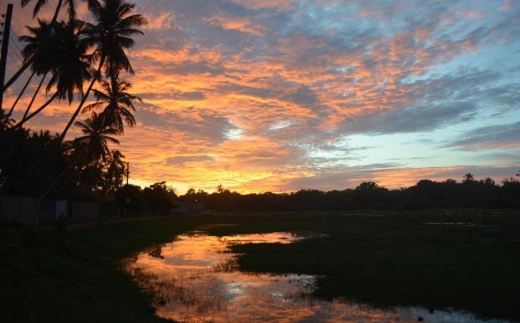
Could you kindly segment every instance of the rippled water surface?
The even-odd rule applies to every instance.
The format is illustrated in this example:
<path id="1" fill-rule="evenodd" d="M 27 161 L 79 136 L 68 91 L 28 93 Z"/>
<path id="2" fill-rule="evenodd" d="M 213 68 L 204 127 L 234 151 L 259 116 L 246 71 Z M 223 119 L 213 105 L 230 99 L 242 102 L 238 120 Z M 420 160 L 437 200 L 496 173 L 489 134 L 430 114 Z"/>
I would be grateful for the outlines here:
<path id="1" fill-rule="evenodd" d="M 157 316 L 182 322 L 341 322 L 437 322 L 441 323 L 472 322 L 482 322 L 469 313 L 434 311 L 422 308 L 397 308 L 391 311 L 382 311 L 365 306 L 338 301 L 328 302 L 315 299 L 310 295 L 315 287 L 316 277 L 296 274 L 285 275 L 245 274 L 236 270 L 235 254 L 229 252 L 228 245 L 239 243 L 292 243 L 303 238 L 286 233 L 277 233 L 227 236 L 223 237 L 209 236 L 201 232 L 194 232 L 179 236 L 173 242 L 144 251 L 132 259 L 125 260 L 125 267 L 134 277 L 142 288 L 154 294 L 154 305 Z M 506 321 L 486 321 L 495 323 Z"/>

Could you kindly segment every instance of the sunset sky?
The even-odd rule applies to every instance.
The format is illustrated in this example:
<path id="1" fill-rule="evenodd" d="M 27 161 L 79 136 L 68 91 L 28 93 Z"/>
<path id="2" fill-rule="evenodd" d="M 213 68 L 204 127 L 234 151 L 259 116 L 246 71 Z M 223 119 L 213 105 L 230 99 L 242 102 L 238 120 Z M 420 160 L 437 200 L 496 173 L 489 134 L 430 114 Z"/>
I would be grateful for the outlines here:
<path id="1" fill-rule="evenodd" d="M 134 0 L 137 12 L 147 17 L 149 24 L 141 30 L 146 34 L 135 38 L 137 46 L 128 52 L 135 74 L 121 76 L 133 84 L 132 93 L 141 97 L 145 103 L 136 105 L 137 127 L 125 129 L 119 148 L 130 163 L 131 182 L 143 186 L 163 180 L 183 194 L 191 187 L 213 192 L 220 183 L 228 190 L 241 192 L 287 192 L 310 188 L 324 190 L 353 188 L 363 181 L 372 181 L 390 189 L 410 186 L 422 179 L 443 181 L 449 178 L 461 181 L 464 174 L 470 172 L 478 179 L 490 177 L 498 182 L 520 171 L 520 2 L 509 0 Z M 34 130 L 42 128 L 60 131 L 78 104 L 57 103 L 27 124 Z M 37 24 L 32 18 L 33 2 L 23 9 L 15 2 L 12 28 L 17 36 L 27 34 L 24 26 Z M 7 79 L 20 61 L 15 53 L 23 44 L 12 42 Z M 23 82 L 19 82 L 6 93 L 5 106 L 10 106 Z M 5 12 L 7 1 L 1 0 L 0 11 Z M 47 10 L 52 10 L 56 1 L 49 1 Z"/>

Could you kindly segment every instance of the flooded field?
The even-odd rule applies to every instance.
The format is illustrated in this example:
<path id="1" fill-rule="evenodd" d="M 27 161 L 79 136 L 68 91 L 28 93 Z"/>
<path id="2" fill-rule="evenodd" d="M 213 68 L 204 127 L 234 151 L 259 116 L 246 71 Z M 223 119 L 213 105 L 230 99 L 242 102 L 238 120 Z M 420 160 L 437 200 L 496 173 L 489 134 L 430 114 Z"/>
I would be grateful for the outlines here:
<path id="1" fill-rule="evenodd" d="M 245 273 L 238 271 L 235 260 L 238 255 L 230 252 L 229 246 L 233 244 L 256 243 L 274 243 L 289 244 L 313 235 L 311 233 L 301 236 L 283 232 L 264 234 L 234 235 L 220 237 L 207 235 L 204 231 L 197 231 L 178 236 L 173 242 L 151 248 L 140 253 L 135 257 L 124 261 L 125 268 L 145 291 L 153 294 L 156 313 L 160 317 L 182 322 L 332 322 L 444 322 L 448 323 L 467 322 L 483 322 L 470 313 L 442 311 L 431 308 L 408 308 L 400 307 L 384 311 L 360 304 L 355 304 L 337 300 L 330 302 L 319 300 L 313 297 L 312 293 L 316 286 L 316 277 L 311 275 L 292 274 L 280 275 Z M 497 323 L 506 321 L 492 320 L 487 322 Z"/>

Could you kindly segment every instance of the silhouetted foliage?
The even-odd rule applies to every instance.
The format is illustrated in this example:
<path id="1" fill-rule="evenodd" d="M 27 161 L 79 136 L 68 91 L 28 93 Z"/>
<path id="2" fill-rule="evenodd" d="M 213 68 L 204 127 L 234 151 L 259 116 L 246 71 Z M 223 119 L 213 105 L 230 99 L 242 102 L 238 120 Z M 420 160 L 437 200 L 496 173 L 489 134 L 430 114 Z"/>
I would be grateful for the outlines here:
<path id="1" fill-rule="evenodd" d="M 121 185 L 125 167 L 124 157 L 118 150 L 111 150 L 107 143 L 118 144 L 118 140 L 112 136 L 124 134 L 124 124 L 131 126 L 136 125 L 134 102 L 142 102 L 140 98 L 129 93 L 132 85 L 119 77 L 122 72 L 134 73 L 126 52 L 136 44 L 132 36 L 144 34 L 137 27 L 143 26 L 148 22 L 141 14 L 132 14 L 136 6 L 123 0 L 83 0 L 89 21 L 76 20 L 77 1 L 58 1 L 51 22 L 36 17 L 47 1 L 37 0 L 33 12 L 37 22 L 35 26 L 27 26 L 27 35 L 22 35 L 19 40 L 25 45 L 22 50 L 23 66 L 5 84 L 4 90 L 12 85 L 25 70 L 30 69 L 32 73 L 13 104 L 7 111 L 4 105 L 0 110 L 0 193 L 7 195 L 18 195 L 81 200 L 111 199 Z M 53 135 L 47 131 L 33 132 L 23 126 L 56 100 L 66 100 L 70 105 L 75 99 L 79 99 L 79 104 L 61 134 Z M 34 91 L 29 104 L 22 108 L 18 122 L 11 118 L 15 109 L 28 100 L 20 100 L 34 75 L 41 76 L 41 81 Z M 91 117 L 81 121 L 75 121 L 92 90 L 97 102 L 85 107 L 84 112 L 100 107 L 104 109 L 101 113 L 92 112 Z M 71 141 L 64 141 L 66 133 L 73 124 L 80 127 L 83 135 Z M 44 88 L 48 96 L 40 107 L 32 110 L 32 104 Z M 68 21 L 57 21 L 62 7 L 68 10 Z M 97 82 L 103 91 L 92 88 Z M 32 0 L 23 0 L 22 6 L 29 4 Z"/>
<path id="2" fill-rule="evenodd" d="M 121 187 L 117 192 L 115 196 L 114 201 L 117 207 L 125 209 L 134 210 L 138 210 L 144 207 L 146 203 L 140 187 L 134 185 L 128 184 Z"/>
<path id="3" fill-rule="evenodd" d="M 142 194 L 146 205 L 148 209 L 154 210 L 161 211 L 163 215 L 168 215 L 170 211 L 175 208 L 175 203 L 176 195 L 173 189 L 169 187 L 163 182 L 159 182 L 151 185 L 143 190 Z"/>
<path id="4" fill-rule="evenodd" d="M 359 210 L 409 210 L 432 209 L 477 208 L 520 208 L 520 181 L 516 178 L 511 177 L 502 181 L 502 186 L 497 185 L 491 178 L 475 180 L 472 174 L 468 173 L 463 178 L 461 184 L 451 178 L 443 182 L 438 182 L 426 179 L 418 181 L 416 185 L 398 190 L 389 190 L 373 182 L 363 182 L 354 189 L 324 191 L 305 189 L 290 193 L 275 194 L 271 192 L 246 194 L 244 195 L 223 189 L 211 194 L 198 190 L 190 189 L 186 194 L 179 197 L 179 201 L 190 202 L 196 201 L 205 203 L 208 209 L 230 212 L 271 211 L 336 211 Z"/>

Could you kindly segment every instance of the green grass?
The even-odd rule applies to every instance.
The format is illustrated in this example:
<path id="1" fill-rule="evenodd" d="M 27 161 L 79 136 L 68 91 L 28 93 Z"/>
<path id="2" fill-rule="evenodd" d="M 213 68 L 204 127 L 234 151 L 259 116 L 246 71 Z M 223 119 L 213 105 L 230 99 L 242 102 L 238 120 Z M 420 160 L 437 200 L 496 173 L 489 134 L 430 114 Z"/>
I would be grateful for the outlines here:
<path id="1" fill-rule="evenodd" d="M 154 309 L 150 307 L 150 297 L 141 293 L 130 277 L 118 269 L 119 260 L 153 244 L 169 241 L 176 235 L 208 223 L 234 223 L 239 225 L 215 227 L 208 230 L 213 234 L 221 235 L 281 231 L 313 231 L 328 234 L 327 238 L 313 238 L 290 244 L 247 244 L 233 247 L 234 251 L 244 253 L 238 260 L 242 270 L 255 272 L 296 273 L 321 275 L 315 295 L 327 299 L 338 297 L 382 307 L 417 305 L 438 309 L 451 308 L 471 311 L 485 318 L 498 318 L 520 321 L 518 307 L 520 296 L 520 214 L 480 215 L 474 212 L 455 215 L 445 215 L 440 213 L 418 214 L 389 214 L 385 216 L 355 215 L 348 216 L 300 214 L 249 216 L 212 216 L 182 217 L 112 224 L 97 228 L 70 229 L 63 232 L 0 224 L 0 310 L 4 322 L 166 322 L 154 316 Z M 447 225 L 428 225 L 429 222 L 456 222 L 475 223 L 477 226 Z"/>

